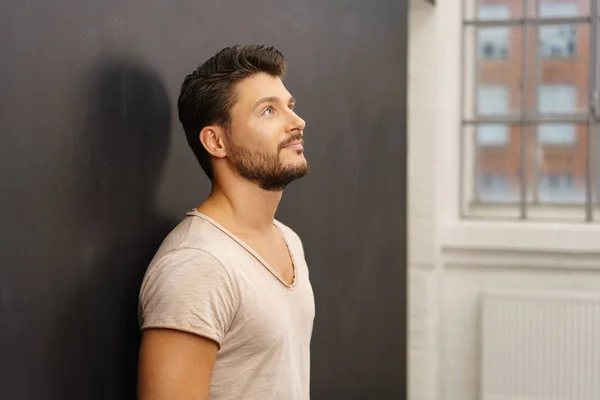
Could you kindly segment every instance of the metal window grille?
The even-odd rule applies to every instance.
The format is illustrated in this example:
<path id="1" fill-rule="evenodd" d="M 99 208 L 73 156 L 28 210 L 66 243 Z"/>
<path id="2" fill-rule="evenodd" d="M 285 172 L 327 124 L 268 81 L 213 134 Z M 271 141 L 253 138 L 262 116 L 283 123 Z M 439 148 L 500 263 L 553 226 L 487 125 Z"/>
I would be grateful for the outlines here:
<path id="1" fill-rule="evenodd" d="M 487 188 L 499 192 L 502 187 L 516 186 L 516 196 L 497 197 L 499 203 L 510 204 L 518 209 L 516 217 L 528 220 L 531 209 L 551 196 L 560 207 L 578 207 L 582 209 L 582 220 L 594 221 L 594 209 L 600 206 L 600 181 L 595 166 L 600 170 L 600 141 L 597 137 L 600 118 L 598 103 L 600 65 L 598 58 L 600 0 L 463 0 L 463 60 L 462 77 L 463 107 L 461 119 L 461 217 L 466 218 L 472 217 L 468 204 L 490 204 L 489 196 L 491 192 L 483 194 L 478 192 Z M 499 84 L 498 79 L 485 81 L 482 77 L 487 65 L 503 65 L 499 63 L 517 68 L 520 72 L 516 91 L 511 92 L 511 109 L 506 112 L 479 112 L 479 86 Z M 499 170 L 478 171 L 485 157 L 504 158 L 504 164 L 509 164 L 507 156 L 502 156 L 502 147 L 506 141 L 507 126 L 519 132 L 511 136 L 514 145 L 521 148 L 511 156 L 519 165 L 517 177 L 502 177 L 503 185 L 489 185 L 489 176 L 498 176 Z M 569 159 L 578 165 L 581 171 L 562 170 L 555 166 L 546 171 L 538 168 L 536 157 L 545 157 L 540 164 L 548 165 L 549 154 L 560 160 L 561 151 L 571 155 Z M 575 68 L 564 82 L 544 69 L 548 62 L 562 63 L 564 71 L 569 71 L 568 64 L 585 66 L 585 77 Z M 582 177 L 580 194 L 571 196 L 559 196 L 577 187 L 578 171 Z M 569 176 L 569 185 L 552 185 L 557 176 Z M 466 146 L 481 146 L 471 151 L 471 160 L 465 163 Z M 465 190 L 465 183 L 470 175 L 471 190 Z M 477 130 L 481 130 L 481 144 L 477 143 Z M 465 132 L 468 128 L 472 133 L 471 143 Z M 577 158 L 577 154 L 585 154 L 585 162 Z M 569 84 L 573 84 L 576 91 L 574 96 Z M 520 9 L 514 12 L 514 4 L 519 4 Z M 573 96 L 577 97 L 577 105 L 572 104 Z M 513 7 L 512 12 L 507 12 L 506 7 Z M 540 99 L 540 95 L 553 97 Z"/>

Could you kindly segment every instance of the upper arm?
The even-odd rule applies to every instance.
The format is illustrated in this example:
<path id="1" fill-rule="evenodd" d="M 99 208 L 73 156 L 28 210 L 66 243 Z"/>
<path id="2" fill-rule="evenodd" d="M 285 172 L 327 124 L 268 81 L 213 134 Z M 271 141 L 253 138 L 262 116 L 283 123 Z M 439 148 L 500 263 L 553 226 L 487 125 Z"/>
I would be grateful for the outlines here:
<path id="1" fill-rule="evenodd" d="M 143 400 L 161 400 L 165 399 L 182 400 L 192 399 L 209 400 L 211 375 L 216 358 L 218 347 L 215 342 L 197 335 L 170 329 L 148 329 L 143 332 L 140 350 L 138 378 L 138 399 Z"/>
<path id="2" fill-rule="evenodd" d="M 208 399 L 211 377 L 218 350 L 232 322 L 239 303 L 237 292 L 224 266 L 211 254 L 195 249 L 177 249 L 168 253 L 150 267 L 143 281 L 140 293 L 140 320 L 142 331 L 142 341 L 140 349 L 138 389 L 141 400 L 186 399 Z"/>

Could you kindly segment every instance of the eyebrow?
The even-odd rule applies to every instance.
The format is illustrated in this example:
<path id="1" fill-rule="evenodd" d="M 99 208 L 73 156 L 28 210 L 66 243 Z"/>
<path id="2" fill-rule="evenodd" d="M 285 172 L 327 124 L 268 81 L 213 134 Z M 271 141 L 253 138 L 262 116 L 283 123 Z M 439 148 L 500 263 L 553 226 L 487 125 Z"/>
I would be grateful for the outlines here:
<path id="1" fill-rule="evenodd" d="M 274 103 L 279 103 L 280 101 L 278 97 L 273 96 L 269 96 L 260 99 L 255 103 L 254 104 L 252 108 L 253 111 L 259 106 L 262 104 L 271 102 Z M 288 99 L 288 104 L 292 103 L 296 104 L 296 101 L 294 97 L 290 97 L 289 101 Z"/>

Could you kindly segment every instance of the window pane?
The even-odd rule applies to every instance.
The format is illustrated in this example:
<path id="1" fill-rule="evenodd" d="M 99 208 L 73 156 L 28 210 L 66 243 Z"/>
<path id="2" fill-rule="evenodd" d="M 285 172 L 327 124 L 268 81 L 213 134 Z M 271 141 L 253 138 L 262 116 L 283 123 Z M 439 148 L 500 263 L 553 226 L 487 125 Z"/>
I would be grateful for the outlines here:
<path id="1" fill-rule="evenodd" d="M 480 20 L 509 20 L 514 13 L 515 12 L 511 13 L 511 8 L 510 4 L 488 3 L 481 1 L 478 7 L 478 13 L 477 18 Z"/>
<path id="2" fill-rule="evenodd" d="M 590 69 L 589 60 L 589 46 L 587 42 L 590 30 L 589 24 L 569 25 L 576 32 L 574 44 L 566 46 L 559 44 L 555 46 L 546 41 L 547 46 L 544 45 L 544 38 L 537 37 L 546 29 L 554 29 L 556 26 L 546 26 L 532 27 L 530 38 L 531 47 L 529 64 L 532 68 L 533 73 L 528 82 L 528 112 L 536 112 L 545 116 L 565 116 L 587 113 L 589 109 L 589 73 Z"/>
<path id="3" fill-rule="evenodd" d="M 529 145 L 532 150 L 528 152 L 528 213 L 529 218 L 583 220 L 585 216 L 587 157 L 587 125 L 580 125 L 545 124 L 531 129 L 537 129 L 537 141 L 536 135 L 532 135 Z M 544 143 L 539 139 L 544 136 L 544 132 L 555 132 L 557 136 L 552 144 Z M 575 136 L 573 141 L 561 143 L 558 139 L 565 139 L 566 135 L 563 130 L 567 126 L 568 131 Z M 561 138 L 559 132 L 563 132 L 563 137 Z"/>
<path id="4" fill-rule="evenodd" d="M 497 146 L 504 146 L 508 143 L 509 139 L 509 133 L 508 126 L 503 124 L 482 124 L 477 127 L 477 142 L 480 147 Z"/>
<path id="5" fill-rule="evenodd" d="M 575 57 L 577 49 L 577 41 L 576 26 L 573 24 L 566 24 L 564 25 L 555 25 L 539 26 L 538 48 L 539 54 L 542 58 L 571 58 Z"/>
<path id="6" fill-rule="evenodd" d="M 524 6 L 526 0 L 467 0 L 467 19 L 489 20 L 505 20 L 518 18 L 522 18 L 523 14 Z"/>
<path id="7" fill-rule="evenodd" d="M 473 119 L 476 115 L 495 116 L 519 115 L 521 111 L 522 93 L 520 84 L 523 74 L 521 57 L 522 51 L 522 35 L 523 29 L 519 27 L 468 27 L 466 33 L 466 48 L 469 59 L 478 61 L 468 63 L 465 70 L 464 94 L 465 112 L 464 118 Z"/>
<path id="8" fill-rule="evenodd" d="M 508 54 L 510 42 L 510 27 L 490 27 L 488 28 L 480 28 L 478 34 L 478 40 L 479 56 L 481 59 L 494 60 L 504 60 L 508 59 Z"/>
<path id="9" fill-rule="evenodd" d="M 487 116 L 494 115 L 504 115 L 508 113 L 509 107 L 509 95 L 508 88 L 503 85 L 487 85 L 483 84 L 478 87 L 478 114 Z"/>
<path id="10" fill-rule="evenodd" d="M 480 202 L 485 203 L 518 203 L 520 196 L 519 173 L 520 155 L 520 146 L 519 139 L 520 135 L 516 134 L 514 140 L 509 140 L 505 146 L 492 148 L 488 146 L 484 146 L 476 141 L 477 161 L 475 175 L 477 179 L 476 186 L 475 199 Z M 513 130 L 517 133 L 518 127 Z M 509 127 L 505 126 L 507 132 Z"/>
<path id="11" fill-rule="evenodd" d="M 577 203 L 582 204 L 585 200 L 585 186 L 581 185 L 582 181 L 575 185 L 575 178 L 572 173 L 559 171 L 545 171 L 541 170 L 539 175 L 538 182 L 538 194 L 540 203 Z"/>
<path id="12" fill-rule="evenodd" d="M 500 116 L 508 114 L 509 108 L 509 92 L 507 87 L 502 85 L 480 85 L 478 88 L 478 105 L 477 110 L 479 116 Z M 485 124 L 477 126 L 477 143 L 481 146 L 504 146 L 508 141 L 508 129 L 507 125 L 501 124 Z"/>
<path id="13" fill-rule="evenodd" d="M 541 114 L 551 115 L 564 114 L 572 114 L 576 112 L 577 107 L 576 105 L 577 101 L 576 86 L 569 84 L 545 84 L 541 83 L 538 89 L 538 112 Z"/>
<path id="14" fill-rule="evenodd" d="M 590 11 L 590 0 L 539 0 L 539 4 L 538 17 L 543 18 L 563 18 L 583 16 L 589 15 Z"/>
<path id="15" fill-rule="evenodd" d="M 464 130 L 463 173 L 464 182 L 463 189 L 463 206 L 468 215 L 475 215 L 514 219 L 519 217 L 521 148 L 520 125 L 488 124 L 482 125 L 466 126 Z"/>
<path id="16" fill-rule="evenodd" d="M 540 145 L 549 146 L 570 146 L 575 145 L 577 140 L 576 125 L 572 124 L 540 124 L 537 131 L 537 140 Z"/>

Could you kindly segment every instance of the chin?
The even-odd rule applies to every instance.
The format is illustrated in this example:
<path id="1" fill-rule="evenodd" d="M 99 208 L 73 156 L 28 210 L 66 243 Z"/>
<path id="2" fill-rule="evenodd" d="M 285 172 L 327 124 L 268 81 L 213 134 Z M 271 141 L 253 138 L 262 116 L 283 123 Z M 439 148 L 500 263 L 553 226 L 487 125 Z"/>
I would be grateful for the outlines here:
<path id="1" fill-rule="evenodd" d="M 301 156 L 296 156 L 294 160 L 290 160 L 284 164 L 289 168 L 293 168 L 293 169 L 305 167 L 307 166 L 307 161 L 302 154 Z"/>

